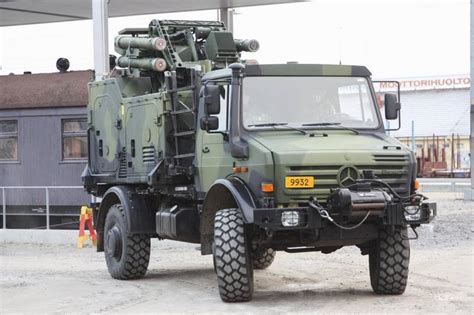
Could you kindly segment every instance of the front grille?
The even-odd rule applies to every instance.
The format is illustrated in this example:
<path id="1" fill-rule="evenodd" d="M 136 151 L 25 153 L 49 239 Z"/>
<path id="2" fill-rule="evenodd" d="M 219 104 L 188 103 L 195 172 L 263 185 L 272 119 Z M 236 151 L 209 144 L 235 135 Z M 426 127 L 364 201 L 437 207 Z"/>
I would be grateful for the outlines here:
<path id="1" fill-rule="evenodd" d="M 315 180 L 315 185 L 314 189 L 287 189 L 286 194 L 290 196 L 290 202 L 298 203 L 305 202 L 312 196 L 316 196 L 320 202 L 325 202 L 332 189 L 341 187 L 338 183 L 337 176 L 340 168 L 347 165 L 334 164 L 332 165 L 322 165 L 292 166 L 286 167 L 286 176 L 314 176 Z M 408 155 L 402 154 L 374 154 L 372 157 L 372 163 L 354 165 L 359 171 L 359 178 L 362 174 L 362 170 L 373 170 L 376 177 L 386 182 L 398 193 L 402 195 L 408 195 L 410 186 L 410 160 Z"/>
<path id="2" fill-rule="evenodd" d="M 375 162 L 398 162 L 402 163 L 409 162 L 409 158 L 407 155 L 401 154 L 396 155 L 392 154 L 373 154 L 373 158 Z"/>
<path id="3" fill-rule="evenodd" d="M 143 147 L 142 153 L 143 161 L 144 164 L 154 164 L 155 162 L 155 147 L 153 146 L 149 146 L 147 147 Z"/>

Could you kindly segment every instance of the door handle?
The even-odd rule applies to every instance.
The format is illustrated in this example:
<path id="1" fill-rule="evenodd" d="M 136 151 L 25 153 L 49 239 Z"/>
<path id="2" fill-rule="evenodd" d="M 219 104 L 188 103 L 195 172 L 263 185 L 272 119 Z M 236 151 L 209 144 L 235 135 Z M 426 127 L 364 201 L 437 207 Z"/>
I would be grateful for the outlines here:
<path id="1" fill-rule="evenodd" d="M 207 146 L 203 148 L 202 151 L 204 153 L 209 153 L 210 151 L 210 150 Z"/>

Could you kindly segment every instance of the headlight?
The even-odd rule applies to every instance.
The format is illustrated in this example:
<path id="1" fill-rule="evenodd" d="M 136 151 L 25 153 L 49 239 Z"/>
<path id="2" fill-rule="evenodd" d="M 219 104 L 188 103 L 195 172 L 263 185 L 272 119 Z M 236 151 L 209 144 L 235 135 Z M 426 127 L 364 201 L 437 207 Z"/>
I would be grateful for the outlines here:
<path id="1" fill-rule="evenodd" d="M 415 205 L 410 205 L 412 206 L 406 206 L 405 209 L 405 213 L 404 211 L 406 221 L 419 221 L 421 218 L 421 210 L 419 206 Z"/>
<path id="2" fill-rule="evenodd" d="M 282 214 L 281 218 L 281 222 L 284 227 L 293 227 L 299 225 L 300 220 L 300 216 L 298 211 L 283 211 Z"/>

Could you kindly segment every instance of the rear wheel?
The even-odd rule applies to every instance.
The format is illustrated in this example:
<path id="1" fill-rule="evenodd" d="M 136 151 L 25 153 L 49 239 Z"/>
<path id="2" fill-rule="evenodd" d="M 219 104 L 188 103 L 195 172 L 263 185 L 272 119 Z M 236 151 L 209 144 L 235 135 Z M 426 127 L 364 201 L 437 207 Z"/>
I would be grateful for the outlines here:
<path id="1" fill-rule="evenodd" d="M 106 217 L 104 232 L 104 247 L 105 257 L 109 273 L 113 278 L 123 280 L 135 279 L 143 277 L 147 271 L 150 255 L 150 237 L 144 234 L 137 234 L 129 235 L 127 232 L 127 224 L 122 206 L 119 204 L 115 204 L 110 207 Z"/>
<path id="2" fill-rule="evenodd" d="M 220 296 L 224 302 L 241 302 L 251 300 L 253 295 L 253 271 L 252 264 L 250 259 L 248 242 L 246 236 L 244 224 L 241 212 L 237 209 L 225 209 L 217 212 L 214 221 L 214 252 L 213 252 Z"/>
<path id="3" fill-rule="evenodd" d="M 253 266 L 256 269 L 265 269 L 267 268 L 273 263 L 276 253 L 277 252 L 270 248 L 266 248 L 268 249 L 258 250 L 252 251 L 252 254 L 251 254 Z"/>
<path id="4" fill-rule="evenodd" d="M 407 229 L 404 227 L 393 231 L 387 230 L 380 230 L 378 239 L 376 243 L 369 254 L 369 261 L 371 285 L 374 292 L 380 294 L 400 294 L 404 293 L 407 283 L 409 266 L 410 250 L 409 241 L 407 238 Z"/>

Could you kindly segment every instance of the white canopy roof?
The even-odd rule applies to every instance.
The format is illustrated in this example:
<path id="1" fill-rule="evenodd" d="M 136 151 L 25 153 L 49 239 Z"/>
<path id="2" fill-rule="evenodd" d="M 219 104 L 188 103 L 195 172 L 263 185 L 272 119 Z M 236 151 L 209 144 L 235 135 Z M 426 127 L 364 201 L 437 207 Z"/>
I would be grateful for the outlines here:
<path id="1" fill-rule="evenodd" d="M 92 19 L 92 0 L 0 0 L 0 26 L 10 26 L 43 23 L 79 20 Z M 298 2 L 302 2 L 305 0 L 296 0 L 292 1 L 286 0 L 136 0 L 132 1 L 128 0 L 110 0 L 109 7 L 109 17 L 116 17 L 149 14 L 190 11 L 230 8 Z"/>

